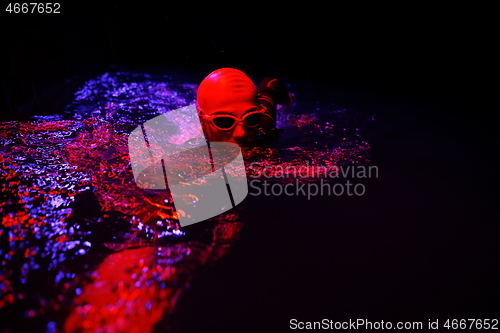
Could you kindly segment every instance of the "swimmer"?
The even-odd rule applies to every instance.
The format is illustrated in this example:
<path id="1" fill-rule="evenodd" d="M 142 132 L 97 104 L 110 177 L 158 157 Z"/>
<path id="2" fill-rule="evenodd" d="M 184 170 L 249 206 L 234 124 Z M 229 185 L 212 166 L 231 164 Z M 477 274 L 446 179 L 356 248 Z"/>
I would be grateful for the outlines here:
<path id="1" fill-rule="evenodd" d="M 242 146 L 250 146 L 255 145 L 260 131 L 273 131 L 276 127 L 276 108 L 278 99 L 282 105 L 290 105 L 293 101 L 293 95 L 287 92 L 286 87 L 276 79 L 267 77 L 256 87 L 249 77 L 241 71 L 233 68 L 221 68 L 209 74 L 200 84 L 197 94 L 197 108 L 206 138 L 213 142 L 232 142 Z"/>

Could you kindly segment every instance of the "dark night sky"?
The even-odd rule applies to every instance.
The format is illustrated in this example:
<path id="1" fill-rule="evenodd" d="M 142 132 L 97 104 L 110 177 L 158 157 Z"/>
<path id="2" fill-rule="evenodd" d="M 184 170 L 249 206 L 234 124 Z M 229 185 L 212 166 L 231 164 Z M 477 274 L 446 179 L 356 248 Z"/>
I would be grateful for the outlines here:
<path id="1" fill-rule="evenodd" d="M 51 100 L 57 93 L 48 92 L 51 86 L 60 91 L 58 84 L 75 76 L 82 79 L 101 73 L 111 64 L 151 71 L 170 69 L 184 70 L 194 74 L 194 78 L 200 80 L 211 71 L 220 67 L 235 67 L 257 76 L 274 75 L 286 80 L 308 80 L 328 89 L 335 88 L 381 90 L 400 97 L 433 98 L 451 100 L 460 99 L 461 112 L 465 112 L 464 103 L 490 105 L 493 89 L 488 79 L 493 76 L 493 21 L 488 18 L 488 10 L 479 8 L 445 8 L 414 6 L 366 6 L 338 4 L 326 7 L 319 5 L 278 5 L 238 4 L 216 8 L 213 4 L 158 3 L 147 1 L 136 3 L 86 1 L 61 7 L 61 14 L 1 14 L 6 27 L 1 31 L 8 59 L 3 63 L 4 95 L 9 95 L 11 108 L 15 109 L 30 99 L 38 98 L 37 104 L 57 108 Z M 46 97 L 33 97 L 34 88 L 38 95 L 45 93 Z"/>

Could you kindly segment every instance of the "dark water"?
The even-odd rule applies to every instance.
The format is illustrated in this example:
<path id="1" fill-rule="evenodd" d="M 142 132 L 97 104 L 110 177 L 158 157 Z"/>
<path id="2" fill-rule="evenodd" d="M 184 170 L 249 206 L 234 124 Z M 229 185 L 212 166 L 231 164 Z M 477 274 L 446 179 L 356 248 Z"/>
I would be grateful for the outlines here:
<path id="1" fill-rule="evenodd" d="M 29 122 L 10 121 L 1 124 L 0 168 L 1 188 L 0 210 L 2 218 L 0 237 L 2 267 L 0 273 L 0 324 L 4 332 L 146 332 L 169 329 L 182 330 L 182 325 L 175 321 L 176 304 L 193 280 L 203 285 L 203 277 L 213 264 L 230 252 L 247 223 L 259 224 L 261 233 L 266 234 L 267 224 L 275 222 L 276 216 L 255 205 L 256 197 L 250 196 L 238 207 L 209 220 L 187 228 L 180 227 L 168 194 L 139 189 L 134 183 L 127 146 L 127 135 L 137 126 L 159 114 L 194 103 L 197 82 L 186 83 L 168 76 L 121 72 L 105 74 L 87 82 L 76 93 L 73 101 L 59 114 L 33 117 Z M 263 136 L 258 148 L 245 149 L 244 154 L 248 175 L 275 185 L 318 183 L 323 176 L 340 166 L 370 165 L 371 147 L 363 137 L 363 129 L 375 120 L 352 109 L 339 108 L 327 97 L 319 101 L 300 98 L 300 87 L 289 86 L 297 98 L 296 105 L 279 110 L 278 126 L 281 131 L 272 137 Z M 303 218 L 309 206 L 303 203 L 295 207 Z M 288 202 L 309 200 L 304 197 L 295 197 Z M 266 177 L 258 176 L 264 168 L 268 172 Z M 297 170 L 302 170 L 305 176 L 296 177 Z M 303 224 L 311 222 L 304 218 Z M 283 170 L 289 171 L 284 177 Z"/>

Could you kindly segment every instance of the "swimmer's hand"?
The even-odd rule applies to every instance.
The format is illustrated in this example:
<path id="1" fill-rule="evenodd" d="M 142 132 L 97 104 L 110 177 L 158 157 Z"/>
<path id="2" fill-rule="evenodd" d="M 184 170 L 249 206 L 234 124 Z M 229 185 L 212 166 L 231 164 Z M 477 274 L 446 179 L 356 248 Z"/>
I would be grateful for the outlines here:
<path id="1" fill-rule="evenodd" d="M 285 85 L 281 83 L 278 79 L 269 77 L 265 77 L 257 87 L 257 93 L 262 96 L 263 95 L 268 96 L 278 103 L 284 106 L 288 106 L 292 104 L 295 100 L 293 94 L 289 93 Z"/>

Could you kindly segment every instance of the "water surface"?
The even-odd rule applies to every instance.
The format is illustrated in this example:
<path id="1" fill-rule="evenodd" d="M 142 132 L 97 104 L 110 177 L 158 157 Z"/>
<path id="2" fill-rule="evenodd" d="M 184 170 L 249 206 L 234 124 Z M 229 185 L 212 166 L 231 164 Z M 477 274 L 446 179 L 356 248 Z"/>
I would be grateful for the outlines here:
<path id="1" fill-rule="evenodd" d="M 180 228 L 168 191 L 146 191 L 136 186 L 133 179 L 127 145 L 128 134 L 137 126 L 158 115 L 195 102 L 197 83 L 181 81 L 166 75 L 152 75 L 141 73 L 115 72 L 106 73 L 87 82 L 77 91 L 72 102 L 59 114 L 32 117 L 28 122 L 11 121 L 0 124 L 0 172 L 1 186 L 0 209 L 2 220 L 0 232 L 0 320 L 2 329 L 12 332 L 151 332 L 157 324 L 168 329 L 170 316 L 175 314 L 176 301 L 190 284 L 201 270 L 208 268 L 229 251 L 244 226 L 240 221 L 242 214 L 253 208 L 244 203 L 225 213 L 189 228 Z M 340 109 L 326 96 L 320 101 L 302 100 L 300 92 L 307 88 L 290 86 L 297 99 L 295 105 L 278 110 L 278 133 L 271 136 L 262 136 L 260 146 L 243 150 L 249 179 L 265 168 L 269 177 L 258 178 L 272 183 L 315 182 L 319 180 L 315 167 L 322 166 L 322 172 L 328 172 L 338 166 L 370 164 L 370 146 L 363 138 L 363 127 L 375 119 L 363 116 L 352 109 Z M 292 172 L 283 177 L 277 174 L 282 169 L 295 170 L 302 167 L 310 177 L 298 177 Z M 266 224 L 264 215 L 258 223 Z"/>

